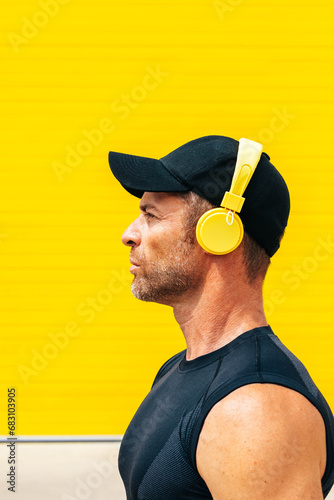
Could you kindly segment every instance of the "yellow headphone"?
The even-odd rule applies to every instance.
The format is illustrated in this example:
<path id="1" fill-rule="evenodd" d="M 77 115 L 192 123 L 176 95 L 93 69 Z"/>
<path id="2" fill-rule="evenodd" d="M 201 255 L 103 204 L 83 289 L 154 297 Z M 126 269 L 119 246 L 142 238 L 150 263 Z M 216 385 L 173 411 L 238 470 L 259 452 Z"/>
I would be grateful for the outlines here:
<path id="1" fill-rule="evenodd" d="M 242 221 L 236 212 L 240 212 L 245 199 L 242 196 L 251 178 L 260 159 L 263 147 L 261 144 L 248 139 L 242 138 L 239 142 L 238 152 L 235 169 L 231 185 L 230 191 L 226 191 L 220 207 L 212 209 L 203 214 L 198 221 L 196 229 L 196 234 L 197 240 L 201 247 L 210 254 L 221 255 L 229 253 L 236 249 L 242 240 L 244 232 Z"/>

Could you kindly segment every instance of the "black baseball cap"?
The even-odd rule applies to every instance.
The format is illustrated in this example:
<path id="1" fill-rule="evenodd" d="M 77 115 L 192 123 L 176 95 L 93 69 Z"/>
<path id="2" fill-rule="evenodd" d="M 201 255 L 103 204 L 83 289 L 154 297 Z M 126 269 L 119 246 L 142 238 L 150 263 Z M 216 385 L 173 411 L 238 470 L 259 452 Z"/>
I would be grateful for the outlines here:
<path id="1" fill-rule="evenodd" d="M 109 165 L 115 177 L 128 192 L 140 199 L 145 192 L 182 192 L 193 191 L 216 206 L 220 206 L 225 193 L 230 189 L 237 157 L 239 142 L 229 137 L 214 135 L 210 135 L 190 141 L 160 159 L 156 159 L 116 152 L 109 152 Z M 289 191 L 283 178 L 270 161 L 270 157 L 266 153 L 262 153 L 260 160 L 250 181 L 244 193 L 245 202 L 239 214 L 244 226 L 245 231 L 263 248 L 270 257 L 279 249 L 281 237 L 287 224 L 290 207 Z"/>

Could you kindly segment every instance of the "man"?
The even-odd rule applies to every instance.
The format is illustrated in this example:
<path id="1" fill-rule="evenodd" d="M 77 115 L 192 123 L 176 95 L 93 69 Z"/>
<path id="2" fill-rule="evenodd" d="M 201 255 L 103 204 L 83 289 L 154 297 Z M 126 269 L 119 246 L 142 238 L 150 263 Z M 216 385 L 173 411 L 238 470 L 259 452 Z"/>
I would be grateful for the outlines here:
<path id="1" fill-rule="evenodd" d="M 285 182 L 257 143 L 220 136 L 208 136 L 189 142 L 159 160 L 110 152 L 109 162 L 114 175 L 128 192 L 140 198 L 140 215 L 124 232 L 121 241 L 130 248 L 130 271 L 133 275 L 132 292 L 138 299 L 172 306 L 175 317 L 185 337 L 187 349 L 168 360 L 159 370 L 150 392 L 141 405 L 125 433 L 120 450 L 119 465 L 128 500 L 242 500 L 319 500 L 326 497 L 334 481 L 334 420 L 329 407 L 302 364 L 279 340 L 268 325 L 263 308 L 262 285 L 271 257 L 279 247 L 289 214 L 289 195 Z"/>

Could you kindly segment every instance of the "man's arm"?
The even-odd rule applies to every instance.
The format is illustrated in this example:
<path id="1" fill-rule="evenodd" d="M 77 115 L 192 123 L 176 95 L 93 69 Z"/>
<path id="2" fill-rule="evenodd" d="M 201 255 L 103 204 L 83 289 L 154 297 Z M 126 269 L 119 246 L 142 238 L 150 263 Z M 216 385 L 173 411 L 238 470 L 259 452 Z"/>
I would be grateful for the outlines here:
<path id="1" fill-rule="evenodd" d="M 301 394 L 278 385 L 268 384 L 251 384 L 240 388 L 230 394 L 214 406 L 206 418 L 199 439 L 196 458 L 198 471 L 206 483 L 215 500 L 322 500 L 321 478 L 324 473 L 326 462 L 325 427 L 322 417 L 315 407 Z"/>

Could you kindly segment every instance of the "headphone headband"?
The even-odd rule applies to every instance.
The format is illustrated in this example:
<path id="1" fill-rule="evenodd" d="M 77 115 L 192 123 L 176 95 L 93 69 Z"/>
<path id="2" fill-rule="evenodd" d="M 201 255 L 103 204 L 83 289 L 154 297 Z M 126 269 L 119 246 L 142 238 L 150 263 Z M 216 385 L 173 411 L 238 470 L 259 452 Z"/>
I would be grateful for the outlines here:
<path id="1" fill-rule="evenodd" d="M 238 212 L 240 212 L 244 202 L 243 194 L 253 174 L 262 154 L 263 147 L 260 143 L 244 138 L 240 138 L 235 170 L 231 184 L 230 191 L 225 192 L 221 205 L 224 208 Z"/>
<path id="2" fill-rule="evenodd" d="M 256 142 L 244 138 L 240 139 L 235 169 L 230 189 L 230 191 L 226 191 L 220 207 L 210 210 L 201 216 L 196 227 L 196 234 L 197 240 L 204 250 L 211 254 L 220 255 L 232 252 L 241 242 L 244 234 L 243 225 L 240 218 L 235 212 L 240 212 L 244 202 L 243 194 L 253 174 L 260 159 L 262 151 L 262 145 Z"/>

